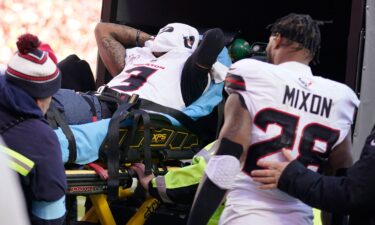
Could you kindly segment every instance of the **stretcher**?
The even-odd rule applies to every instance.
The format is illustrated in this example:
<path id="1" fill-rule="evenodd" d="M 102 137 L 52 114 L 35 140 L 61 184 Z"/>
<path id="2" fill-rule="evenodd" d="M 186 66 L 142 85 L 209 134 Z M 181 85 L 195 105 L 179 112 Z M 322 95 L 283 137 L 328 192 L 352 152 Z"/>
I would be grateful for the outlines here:
<path id="1" fill-rule="evenodd" d="M 106 197 L 106 181 L 101 178 L 94 170 L 67 170 L 66 172 L 68 183 L 68 192 L 67 190 L 68 199 L 75 199 L 76 196 L 85 196 L 91 200 L 92 206 L 85 214 L 81 220 L 82 224 L 89 223 L 97 224 L 99 222 L 103 225 L 116 225 L 115 217 L 112 213 L 109 202 Z M 142 205 L 126 224 L 143 224 L 152 213 L 156 210 L 160 203 L 159 201 L 151 197 L 149 197 Z M 120 177 L 119 198 L 123 199 L 132 196 L 135 192 L 130 188 L 133 182 L 132 176 L 127 172 L 121 172 Z M 68 224 L 73 222 L 69 221 Z"/>
<path id="2" fill-rule="evenodd" d="M 160 217 L 172 224 L 183 224 L 189 207 L 177 205 L 168 206 L 151 197 L 139 197 L 132 187 L 137 180 L 135 174 L 129 168 L 131 163 L 143 162 L 147 170 L 151 168 L 156 176 L 166 174 L 169 166 L 180 167 L 187 164 L 189 160 L 207 144 L 214 140 L 218 123 L 218 118 L 212 119 L 212 112 L 217 112 L 216 117 L 219 113 L 217 107 L 222 100 L 222 92 L 223 84 L 212 84 L 207 92 L 193 104 L 186 108 L 183 113 L 193 119 L 190 125 L 165 114 L 149 113 L 149 120 L 146 124 L 144 118 L 134 123 L 135 114 L 128 117 L 133 124 L 121 123 L 118 129 L 110 129 L 111 121 L 108 126 L 107 137 L 101 143 L 99 154 L 99 158 L 95 163 L 101 167 L 92 167 L 84 166 L 82 170 L 70 169 L 66 170 L 68 183 L 67 202 L 81 195 L 85 196 L 92 201 L 92 208 L 87 210 L 80 222 L 85 223 L 98 223 L 102 225 L 125 224 L 144 224 L 151 217 L 160 211 Z M 130 209 L 118 202 L 122 200 L 127 203 L 135 199 L 142 200 L 142 204 L 133 204 Z M 115 147 L 117 151 L 116 161 L 109 163 L 110 153 Z M 111 184 L 111 174 L 116 176 L 115 196 L 120 199 L 113 199 L 113 181 Z M 112 164 L 119 164 L 115 168 L 116 173 L 110 173 Z M 108 135 L 112 130 L 116 137 L 115 141 L 109 139 L 114 135 Z M 77 144 L 77 153 L 80 157 L 79 145 Z M 205 130 L 213 130 L 209 136 Z M 91 144 L 96 137 L 85 143 Z M 67 213 L 75 214 L 74 208 Z M 115 204 L 120 207 L 113 210 Z M 65 138 L 66 137 L 62 134 L 57 136 Z M 93 136 L 86 133 L 85 137 Z M 68 149 L 66 144 L 62 149 Z M 205 117 L 209 119 L 205 122 Z M 130 212 L 130 217 L 126 216 Z"/>
<path id="3" fill-rule="evenodd" d="M 113 225 L 120 224 L 137 225 L 144 224 L 148 218 L 157 212 L 162 203 L 156 199 L 150 196 L 145 197 L 143 195 L 136 200 L 142 201 L 141 205 L 134 203 L 132 199 L 136 198 L 135 193 L 134 185 L 137 181 L 133 172 L 124 171 L 120 172 L 119 201 L 116 202 L 116 209 L 114 212 L 110 200 L 109 202 L 106 195 L 107 191 L 107 186 L 106 181 L 101 178 L 94 170 L 67 170 L 66 173 L 68 182 L 67 199 L 67 203 L 74 201 L 77 196 L 84 196 L 91 201 L 92 206 L 85 213 L 78 223 L 70 221 L 66 224 L 90 224 Z M 69 211 L 74 215 L 76 217 L 76 212 Z M 168 213 L 171 215 L 176 213 L 172 211 Z M 182 215 L 186 216 L 187 212 L 186 210 Z M 73 211 L 77 209 L 72 206 Z"/>
<path id="4" fill-rule="evenodd" d="M 148 196 L 136 196 L 134 187 L 137 183 L 136 174 L 130 169 L 131 163 L 143 161 L 145 156 L 145 149 L 143 145 L 145 141 L 143 125 L 139 125 L 132 136 L 129 127 L 119 128 L 119 148 L 122 153 L 126 147 L 126 156 L 121 156 L 118 177 L 118 200 L 112 201 L 107 198 L 108 190 L 108 171 L 106 167 L 106 163 L 99 160 L 84 166 L 80 169 L 70 169 L 66 170 L 68 184 L 67 197 L 67 205 L 79 196 L 84 196 L 91 201 L 92 207 L 86 211 L 82 219 L 78 222 L 67 221 L 67 224 L 99 224 L 104 225 L 127 224 L 144 224 L 151 215 L 156 214 L 162 203 L 155 198 Z M 152 114 L 150 125 L 150 139 L 148 151 L 150 151 L 152 167 L 154 175 L 162 175 L 166 173 L 171 166 L 176 167 L 180 167 L 186 165 L 186 160 L 190 160 L 205 144 L 200 138 L 183 127 L 179 126 L 177 127 L 166 121 L 164 117 L 156 114 Z M 178 217 L 182 215 L 186 215 L 187 210 L 181 210 L 176 213 L 173 209 L 166 213 L 173 217 Z M 75 215 L 75 207 L 67 206 L 69 210 L 68 213 Z M 143 203 L 134 205 L 134 198 Z M 105 140 L 102 147 L 106 148 L 108 143 Z M 116 210 L 114 211 L 112 205 L 116 203 Z M 131 137 L 131 141 L 127 140 Z"/>

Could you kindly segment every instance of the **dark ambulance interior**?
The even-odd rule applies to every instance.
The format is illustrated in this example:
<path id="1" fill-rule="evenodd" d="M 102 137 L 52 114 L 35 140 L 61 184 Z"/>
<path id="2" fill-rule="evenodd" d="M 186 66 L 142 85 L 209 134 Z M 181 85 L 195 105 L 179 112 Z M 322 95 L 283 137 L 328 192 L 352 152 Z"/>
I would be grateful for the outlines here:
<path id="1" fill-rule="evenodd" d="M 219 27 L 229 34 L 236 34 L 235 38 L 243 38 L 251 44 L 255 42 L 268 42 L 269 32 L 265 27 L 273 22 L 278 18 L 292 12 L 310 14 L 314 19 L 332 22 L 321 26 L 322 36 L 322 42 L 320 56 L 320 63 L 312 66 L 314 73 L 347 84 L 354 89 L 358 88 L 359 73 L 358 66 L 361 60 L 362 48 L 364 0 L 282 0 L 265 0 L 261 1 L 241 0 L 222 1 L 206 0 L 191 0 L 187 1 L 165 0 L 103 0 L 101 20 L 105 22 L 111 22 L 130 25 L 153 34 L 157 33 L 158 29 L 171 22 L 180 22 L 189 24 L 201 30 L 214 27 Z M 106 72 L 103 64 L 99 61 L 97 85 L 101 84 L 110 78 Z"/>

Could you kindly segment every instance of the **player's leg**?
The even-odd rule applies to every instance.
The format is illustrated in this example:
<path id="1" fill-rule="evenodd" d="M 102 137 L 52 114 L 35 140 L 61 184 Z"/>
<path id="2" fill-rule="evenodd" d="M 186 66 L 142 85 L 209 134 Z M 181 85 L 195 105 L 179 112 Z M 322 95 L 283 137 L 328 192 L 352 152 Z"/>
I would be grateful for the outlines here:
<path id="1" fill-rule="evenodd" d="M 208 73 L 215 62 L 219 54 L 224 47 L 224 35 L 221 29 L 216 28 L 206 31 L 201 42 L 198 47 L 193 54 L 189 57 L 185 63 L 182 73 L 181 82 L 181 89 L 184 101 L 186 105 L 189 105 L 199 98 L 205 89 L 208 83 Z"/>

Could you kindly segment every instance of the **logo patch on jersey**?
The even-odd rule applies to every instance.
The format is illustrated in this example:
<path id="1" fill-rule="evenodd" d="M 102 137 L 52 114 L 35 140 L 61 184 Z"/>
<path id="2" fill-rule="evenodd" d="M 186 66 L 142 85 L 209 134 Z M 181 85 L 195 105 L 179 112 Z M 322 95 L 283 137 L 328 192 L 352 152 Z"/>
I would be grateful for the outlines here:
<path id="1" fill-rule="evenodd" d="M 128 63 L 132 63 L 136 60 L 140 58 L 140 55 L 139 54 L 135 54 L 133 53 L 129 55 L 128 58 Z"/>
<path id="2" fill-rule="evenodd" d="M 195 37 L 193 36 L 185 36 L 183 37 L 184 41 L 184 46 L 187 48 L 192 49 L 193 45 L 195 41 Z"/>
<path id="3" fill-rule="evenodd" d="M 375 146 L 375 139 L 373 139 L 370 143 L 371 146 Z"/>
<path id="4" fill-rule="evenodd" d="M 225 86 L 232 89 L 241 90 L 246 90 L 245 82 L 243 78 L 240 76 L 228 73 L 228 74 L 225 80 Z"/>
<path id="5" fill-rule="evenodd" d="M 304 78 L 299 77 L 298 79 L 301 84 L 305 87 L 307 88 L 312 85 L 312 80 Z"/>

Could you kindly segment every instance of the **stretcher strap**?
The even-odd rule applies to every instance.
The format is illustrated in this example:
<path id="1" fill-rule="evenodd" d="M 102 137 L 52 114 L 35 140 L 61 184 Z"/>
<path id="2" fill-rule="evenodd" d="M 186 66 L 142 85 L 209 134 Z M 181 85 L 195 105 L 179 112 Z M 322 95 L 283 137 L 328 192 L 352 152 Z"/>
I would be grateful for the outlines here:
<path id="1" fill-rule="evenodd" d="M 136 114 L 140 114 L 143 121 L 144 131 L 144 139 L 143 146 L 144 154 L 145 174 L 146 175 L 150 175 L 152 172 L 152 165 L 151 158 L 152 158 L 151 154 L 150 143 L 151 138 L 150 133 L 150 117 L 148 113 L 142 110 L 135 110 L 134 113 Z"/>
<path id="2" fill-rule="evenodd" d="M 132 108 L 136 106 L 138 101 L 138 95 L 132 95 L 128 102 L 126 102 L 119 105 L 117 110 L 114 113 L 110 121 L 109 126 L 108 132 L 105 140 L 108 140 L 108 158 L 107 162 L 108 172 L 109 177 L 108 180 L 108 200 L 116 200 L 118 197 L 119 175 L 120 156 L 119 135 L 119 130 L 120 122 L 132 117 L 134 113 L 130 112 Z"/>
<path id="3" fill-rule="evenodd" d="M 99 176 L 102 180 L 107 180 L 109 176 L 108 177 L 108 172 L 102 167 L 99 165 L 95 163 L 88 163 L 87 165 L 95 171 Z"/>
<path id="4" fill-rule="evenodd" d="M 200 137 L 204 137 L 204 134 L 200 128 L 198 123 L 192 119 L 187 115 L 179 110 L 161 105 L 146 99 L 141 99 L 139 108 L 146 110 L 150 110 L 156 112 L 160 112 L 171 116 L 177 120 L 187 129 Z"/>
<path id="5" fill-rule="evenodd" d="M 90 97 L 91 96 L 85 95 L 81 95 L 86 102 L 87 102 L 90 107 L 90 109 L 92 116 L 92 122 L 96 122 L 98 118 L 97 119 L 97 114 L 94 102 L 93 101 Z"/>
<path id="6" fill-rule="evenodd" d="M 129 134 L 127 134 L 121 149 L 122 151 L 120 157 L 120 161 L 123 162 L 127 160 L 129 147 L 131 143 L 135 136 L 138 126 L 139 120 L 141 115 L 139 113 L 137 114 L 134 113 L 134 110 L 131 115 L 131 119 L 132 119 L 131 124 L 128 128 L 127 126 L 128 133 Z M 129 120 L 130 118 L 130 117 L 128 118 Z"/>
<path id="7" fill-rule="evenodd" d="M 113 116 L 110 121 L 109 128 L 107 135 L 106 140 L 108 140 L 108 158 L 107 162 L 108 172 L 109 177 L 108 180 L 108 200 L 114 200 L 118 198 L 118 191 L 119 181 L 118 177 L 119 173 L 119 161 L 120 157 L 119 142 L 119 126 L 120 122 L 130 117 L 131 112 L 130 114 L 129 110 L 132 106 L 132 104 L 124 104 L 120 105 Z"/>
<path id="8" fill-rule="evenodd" d="M 48 119 L 49 122 L 54 120 L 57 124 L 60 128 L 61 126 L 62 131 L 65 135 L 69 143 L 68 147 L 69 151 L 68 163 L 74 163 L 76 159 L 77 155 L 76 142 L 74 135 L 66 122 L 57 108 L 52 104 L 49 106 Z"/>

